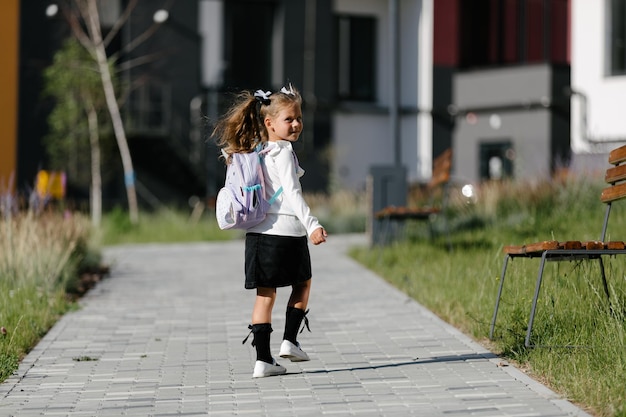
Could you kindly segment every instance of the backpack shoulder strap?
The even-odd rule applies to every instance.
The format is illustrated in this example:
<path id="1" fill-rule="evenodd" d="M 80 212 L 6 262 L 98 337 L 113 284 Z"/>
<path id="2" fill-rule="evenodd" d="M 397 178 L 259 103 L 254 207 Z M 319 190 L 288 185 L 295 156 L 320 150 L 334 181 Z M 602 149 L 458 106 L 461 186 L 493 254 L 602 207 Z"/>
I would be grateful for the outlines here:
<path id="1" fill-rule="evenodd" d="M 265 146 L 264 147 L 262 143 L 259 143 L 255 148 L 255 152 L 259 157 L 259 161 L 262 161 L 264 156 L 272 150 L 274 148 L 271 146 Z M 283 190 L 283 186 L 280 186 L 268 200 L 267 200 L 270 205 L 274 203 L 278 197 L 282 194 Z"/>
<path id="2" fill-rule="evenodd" d="M 281 185 L 278 190 L 275 191 L 275 192 L 272 196 L 268 201 L 269 205 L 273 204 L 283 191 L 283 187 Z"/>

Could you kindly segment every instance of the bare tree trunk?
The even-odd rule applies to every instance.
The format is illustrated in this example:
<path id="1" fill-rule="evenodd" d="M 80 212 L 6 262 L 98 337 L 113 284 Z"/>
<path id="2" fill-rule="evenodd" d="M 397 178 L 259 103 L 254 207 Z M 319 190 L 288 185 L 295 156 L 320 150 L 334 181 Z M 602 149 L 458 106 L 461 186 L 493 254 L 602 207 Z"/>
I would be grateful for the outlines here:
<path id="1" fill-rule="evenodd" d="M 135 181 L 135 175 L 124 127 L 115 93 L 102 36 L 98 11 L 96 0 L 87 0 L 88 12 L 87 27 L 91 37 L 102 82 L 108 109 L 110 114 L 117 143 L 122 161 L 124 171 L 125 183 L 127 194 L 130 220 L 132 224 L 138 224 L 138 208 Z"/>
<path id="2" fill-rule="evenodd" d="M 101 159 L 99 135 L 98 117 L 95 108 L 90 103 L 88 106 L 88 118 L 90 145 L 91 161 L 91 177 L 90 208 L 92 224 L 95 227 L 99 227 L 101 223 L 102 211 L 102 191 L 101 168 Z"/>

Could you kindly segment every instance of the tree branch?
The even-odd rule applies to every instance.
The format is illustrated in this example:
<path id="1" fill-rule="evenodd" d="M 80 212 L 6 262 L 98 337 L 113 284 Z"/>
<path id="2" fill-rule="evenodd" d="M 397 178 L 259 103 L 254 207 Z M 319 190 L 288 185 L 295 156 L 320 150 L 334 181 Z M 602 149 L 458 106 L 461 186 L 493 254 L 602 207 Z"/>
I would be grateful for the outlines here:
<path id="1" fill-rule="evenodd" d="M 95 59 L 94 48 L 93 42 L 83 28 L 75 12 L 72 11 L 70 6 L 62 2 L 61 9 L 63 14 L 71 30 L 75 37 L 83 46 Z"/>
<path id="2" fill-rule="evenodd" d="M 112 57 L 116 62 L 118 57 L 120 53 L 128 53 L 137 47 L 151 37 L 160 27 L 163 23 L 157 23 L 155 22 L 142 33 L 134 38 L 128 43 L 124 45 L 122 49 Z M 173 0 L 168 0 L 163 3 L 162 9 L 170 11 Z"/>
<path id="3" fill-rule="evenodd" d="M 116 21 L 114 25 L 109 32 L 103 41 L 106 48 L 121 29 L 128 19 L 135 8 L 139 0 L 130 0 L 128 4 L 125 8 L 121 16 Z"/>
<path id="4" fill-rule="evenodd" d="M 120 73 L 147 63 L 154 62 L 160 58 L 162 58 L 167 52 L 157 52 L 152 54 L 148 54 L 143 56 L 128 60 L 118 64 L 116 67 L 116 72 Z"/>

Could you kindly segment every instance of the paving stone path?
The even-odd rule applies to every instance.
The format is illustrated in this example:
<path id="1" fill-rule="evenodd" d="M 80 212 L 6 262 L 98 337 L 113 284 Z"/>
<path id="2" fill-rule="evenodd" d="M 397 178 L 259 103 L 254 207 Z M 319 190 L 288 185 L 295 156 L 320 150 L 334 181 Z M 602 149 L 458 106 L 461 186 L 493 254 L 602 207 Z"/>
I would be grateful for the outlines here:
<path id="1" fill-rule="evenodd" d="M 82 308 L 64 316 L 22 363 L 16 375 L 0 385 L 0 416 L 243 416 L 497 416 L 590 416 L 512 366 L 500 366 L 503 361 L 346 256 L 349 246 L 367 244 L 363 235 L 331 236 L 326 244 L 311 247 L 314 278 L 309 314 L 312 333 L 302 332 L 299 339 L 312 360 L 295 364 L 282 359 L 289 372 L 283 376 L 255 379 L 251 378 L 255 354 L 249 340 L 244 346 L 254 293 L 243 289 L 243 242 L 119 246 L 105 249 L 113 272 L 81 300 Z M 277 354 L 284 323 L 284 309 L 289 290 L 280 289 L 274 315 L 272 349 Z"/>

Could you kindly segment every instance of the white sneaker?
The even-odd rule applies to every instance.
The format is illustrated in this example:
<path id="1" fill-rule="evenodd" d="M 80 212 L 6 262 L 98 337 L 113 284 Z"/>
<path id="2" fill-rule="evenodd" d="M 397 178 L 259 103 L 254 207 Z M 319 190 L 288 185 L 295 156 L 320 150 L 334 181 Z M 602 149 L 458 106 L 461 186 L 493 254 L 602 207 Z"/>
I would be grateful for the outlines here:
<path id="1" fill-rule="evenodd" d="M 288 340 L 283 340 L 281 346 L 279 356 L 283 358 L 288 358 L 293 362 L 308 361 L 310 360 L 309 356 L 302 350 L 299 343 L 294 344 Z"/>
<path id="2" fill-rule="evenodd" d="M 271 364 L 263 361 L 257 360 L 254 367 L 253 378 L 267 377 L 272 376 L 285 374 L 287 369 L 279 364 L 273 359 L 273 363 Z"/>

